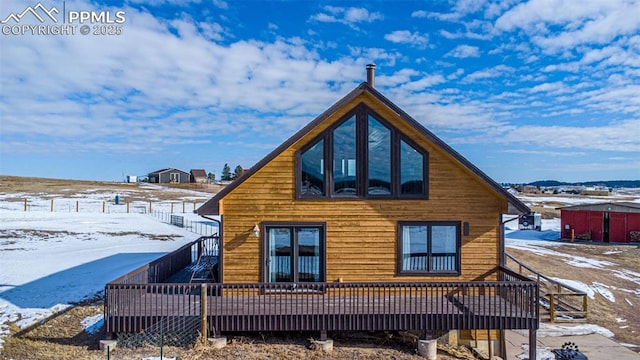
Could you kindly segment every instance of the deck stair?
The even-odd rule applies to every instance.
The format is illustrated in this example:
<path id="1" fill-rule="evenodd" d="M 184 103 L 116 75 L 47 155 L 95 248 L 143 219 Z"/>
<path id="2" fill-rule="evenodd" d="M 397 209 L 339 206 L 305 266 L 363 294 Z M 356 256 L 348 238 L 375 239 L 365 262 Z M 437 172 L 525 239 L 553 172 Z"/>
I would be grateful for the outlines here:
<path id="1" fill-rule="evenodd" d="M 584 292 L 561 283 L 544 275 L 518 260 L 510 254 L 506 253 L 507 259 L 507 266 L 519 274 L 534 280 L 538 283 L 540 304 L 542 310 L 540 314 L 548 314 L 550 322 L 585 322 L 588 313 L 587 294 Z"/>

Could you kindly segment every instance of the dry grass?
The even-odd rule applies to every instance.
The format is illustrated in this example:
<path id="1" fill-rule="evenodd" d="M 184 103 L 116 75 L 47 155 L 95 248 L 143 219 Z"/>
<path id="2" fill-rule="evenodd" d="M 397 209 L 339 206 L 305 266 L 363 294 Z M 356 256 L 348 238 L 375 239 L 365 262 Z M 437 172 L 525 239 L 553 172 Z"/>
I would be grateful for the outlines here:
<path id="1" fill-rule="evenodd" d="M 638 285 L 631 281 L 614 276 L 613 271 L 629 270 L 637 273 L 640 272 L 640 247 L 631 245 L 614 245 L 586 242 L 569 244 L 552 248 L 561 253 L 610 262 L 616 265 L 600 269 L 576 267 L 566 263 L 568 258 L 550 255 L 539 255 L 529 251 L 510 248 L 506 250 L 519 260 L 529 265 L 539 272 L 547 276 L 579 281 L 590 285 L 597 283 L 606 285 L 615 298 L 615 302 L 611 302 L 597 292 L 594 299 L 588 300 L 588 313 L 587 322 L 602 326 L 612 331 L 615 335 L 615 341 L 640 345 L 640 299 Z M 548 322 L 548 314 L 540 320 Z M 619 253 L 607 254 L 603 253 L 619 251 Z M 627 321 L 621 322 L 616 319 L 623 319 Z M 511 268 L 517 269 L 517 265 Z"/>
<path id="2" fill-rule="evenodd" d="M 189 348 L 163 347 L 163 356 L 194 360 L 217 359 L 316 359 L 387 359 L 410 360 L 423 359 L 416 354 L 415 335 L 404 333 L 375 332 L 377 333 L 340 333 L 330 334 L 334 341 L 334 351 L 328 355 L 313 345 L 313 333 L 278 334 L 272 333 L 248 334 L 237 334 L 228 337 L 228 346 L 220 350 L 198 343 Z M 79 323 L 86 317 L 101 313 L 101 306 L 85 304 L 76 307 L 26 331 L 17 332 L 7 340 L 0 358 L 17 360 L 36 359 L 76 360 L 81 359 L 104 359 L 107 355 L 98 349 L 98 342 L 104 333 L 87 334 Z M 132 349 L 116 349 L 110 353 L 110 359 L 141 359 L 147 357 L 159 357 L 161 348 L 150 346 Z M 441 346 L 438 359 L 458 359 L 447 353 L 463 354 L 468 359 L 472 358 L 468 350 Z"/>
<path id="3" fill-rule="evenodd" d="M 153 188 L 144 183 L 140 184 L 135 183 L 131 184 L 112 182 L 87 181 L 7 176 L 0 175 L 0 193 L 8 194 L 3 201 L 23 201 L 25 195 L 37 195 L 44 199 L 76 196 L 80 194 L 106 194 L 110 196 L 114 194 L 122 193 L 125 200 L 130 202 L 137 201 L 162 201 L 181 200 L 186 196 L 190 195 L 182 190 L 191 190 L 206 193 L 215 194 L 225 187 L 215 184 L 165 184 L 161 187 Z"/>
<path id="4" fill-rule="evenodd" d="M 562 206 L 560 205 L 552 207 L 546 205 L 544 206 L 530 206 L 531 210 L 534 212 L 541 214 L 541 218 L 544 219 L 550 219 L 559 218 L 560 216 L 560 210 L 556 210 L 555 207 Z"/>

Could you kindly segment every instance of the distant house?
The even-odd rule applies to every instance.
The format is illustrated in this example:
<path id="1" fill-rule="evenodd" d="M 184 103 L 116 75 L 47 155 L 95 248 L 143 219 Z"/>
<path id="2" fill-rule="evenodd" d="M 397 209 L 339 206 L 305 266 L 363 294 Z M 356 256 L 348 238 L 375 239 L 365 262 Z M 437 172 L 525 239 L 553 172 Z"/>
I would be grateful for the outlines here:
<path id="1" fill-rule="evenodd" d="M 517 189 L 520 193 L 527 194 L 538 194 L 540 193 L 540 189 L 538 187 L 534 186 L 526 185 L 521 185 L 523 186 L 519 186 Z"/>
<path id="2" fill-rule="evenodd" d="M 149 183 L 189 183 L 191 179 L 191 174 L 178 169 L 172 168 L 166 168 L 168 169 L 163 169 L 149 173 Z"/>
<path id="3" fill-rule="evenodd" d="M 206 171 L 203 169 L 192 169 L 190 172 L 190 181 L 193 183 L 207 183 L 208 179 Z"/>
<path id="4" fill-rule="evenodd" d="M 637 241 L 637 239 L 632 239 L 634 233 L 640 232 L 640 204 L 629 202 L 606 202 L 594 204 L 585 204 L 570 206 L 559 208 L 561 212 L 561 219 L 562 237 L 569 240 L 572 236 L 580 238 L 588 240 L 608 242 L 624 242 Z"/>

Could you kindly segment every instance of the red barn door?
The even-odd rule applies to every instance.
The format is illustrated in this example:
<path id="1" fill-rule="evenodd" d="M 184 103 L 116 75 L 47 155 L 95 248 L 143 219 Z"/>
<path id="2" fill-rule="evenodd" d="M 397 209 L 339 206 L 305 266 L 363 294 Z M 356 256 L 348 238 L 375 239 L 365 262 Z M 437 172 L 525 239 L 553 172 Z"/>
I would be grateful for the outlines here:
<path id="1" fill-rule="evenodd" d="M 589 211 L 588 214 L 588 230 L 591 231 L 592 236 L 591 237 L 592 240 L 601 241 L 603 240 L 603 221 L 604 217 L 602 212 Z"/>
<path id="2" fill-rule="evenodd" d="M 626 213 L 615 213 L 611 212 L 613 213 L 609 213 L 609 234 L 611 242 L 628 242 L 627 235 L 628 234 L 626 220 Z"/>

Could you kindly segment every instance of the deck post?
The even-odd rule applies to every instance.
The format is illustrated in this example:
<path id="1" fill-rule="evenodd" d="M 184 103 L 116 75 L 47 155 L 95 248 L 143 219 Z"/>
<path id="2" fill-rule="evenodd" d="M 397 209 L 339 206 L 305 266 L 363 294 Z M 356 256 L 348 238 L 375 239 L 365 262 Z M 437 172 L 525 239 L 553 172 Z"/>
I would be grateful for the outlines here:
<path id="1" fill-rule="evenodd" d="M 529 360 L 536 360 L 537 346 L 536 342 L 537 342 L 536 334 L 537 330 L 535 329 L 529 329 Z"/>
<path id="2" fill-rule="evenodd" d="M 207 331 L 208 333 L 207 318 L 207 283 L 202 283 L 201 286 L 201 334 L 202 338 L 201 339 L 203 343 L 207 343 L 208 336 Z"/>

